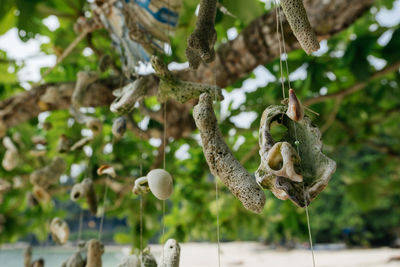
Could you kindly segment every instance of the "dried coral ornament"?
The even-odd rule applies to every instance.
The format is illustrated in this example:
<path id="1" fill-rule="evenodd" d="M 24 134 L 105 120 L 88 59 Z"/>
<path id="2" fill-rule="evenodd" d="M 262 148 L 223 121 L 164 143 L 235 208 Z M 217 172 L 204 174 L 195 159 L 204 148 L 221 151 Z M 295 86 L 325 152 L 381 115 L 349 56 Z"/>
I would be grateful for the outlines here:
<path id="1" fill-rule="evenodd" d="M 303 207 L 307 205 L 325 188 L 336 169 L 336 163 L 331 159 L 322 153 L 322 147 L 321 134 L 318 128 L 312 124 L 311 120 L 306 116 L 300 121 L 296 122 L 287 116 L 287 107 L 283 105 L 273 105 L 266 108 L 263 113 L 260 125 L 259 138 L 261 162 L 256 174 L 256 180 L 263 188 L 271 190 L 274 195 L 281 199 L 289 199 L 297 205 Z M 277 122 L 282 124 L 288 129 L 286 135 L 277 143 L 273 139 L 271 133 L 271 127 L 273 122 Z M 285 158 L 292 158 L 292 164 L 289 168 L 294 168 L 295 172 L 285 171 L 285 165 L 282 160 Z M 292 148 L 285 150 L 280 149 L 279 153 L 276 152 L 277 147 L 282 141 Z M 271 158 L 275 158 L 272 162 L 281 160 L 280 164 L 275 164 L 275 166 L 282 166 L 282 169 L 277 171 L 271 167 Z M 302 175 L 303 184 L 296 177 Z M 297 152 L 294 147 L 298 147 Z"/>
<path id="2" fill-rule="evenodd" d="M 293 32 L 300 44 L 304 51 L 308 54 L 318 50 L 320 46 L 314 31 L 313 30 L 308 19 L 306 11 L 303 4 L 303 0 L 280 0 L 280 4 L 286 17 L 289 24 Z"/>

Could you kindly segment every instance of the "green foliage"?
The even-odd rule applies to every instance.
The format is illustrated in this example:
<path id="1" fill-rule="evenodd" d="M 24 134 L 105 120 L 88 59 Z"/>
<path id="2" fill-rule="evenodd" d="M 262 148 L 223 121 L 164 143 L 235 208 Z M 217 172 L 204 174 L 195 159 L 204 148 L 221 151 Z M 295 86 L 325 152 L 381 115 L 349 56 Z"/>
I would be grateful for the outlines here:
<path id="1" fill-rule="evenodd" d="M 400 134 L 398 130 L 400 105 L 400 75 L 398 71 L 386 74 L 377 79 L 368 80 L 377 68 L 370 64 L 370 56 L 385 60 L 387 65 L 399 61 L 400 33 L 398 26 L 387 28 L 379 25 L 371 11 L 345 30 L 327 41 L 327 52 L 309 57 L 301 50 L 290 52 L 288 61 L 290 74 L 301 68 L 307 73 L 306 78 L 290 81 L 300 100 L 342 91 L 360 82 L 367 82 L 367 87 L 344 98 L 334 121 L 323 134 L 325 152 L 338 163 L 338 169 L 327 188 L 310 206 L 311 223 L 315 242 L 332 242 L 344 240 L 350 244 L 389 244 L 400 219 L 399 201 L 400 195 L 399 164 Z M 11 136 L 16 133 L 21 134 L 21 142 L 16 142 L 22 160 L 16 169 L 10 172 L 0 169 L 0 177 L 15 185 L 21 180 L 21 186 L 15 186 L 3 196 L 0 211 L 6 220 L 4 230 L 0 232 L 0 243 L 14 242 L 32 233 L 42 240 L 47 238 L 47 223 L 53 216 L 60 216 L 77 225 L 81 205 L 85 209 L 85 203 L 70 203 L 68 190 L 72 184 L 87 177 L 94 179 L 101 209 L 104 198 L 104 177 L 97 176 L 96 169 L 103 164 L 113 164 L 119 176 L 113 181 L 127 188 L 120 193 L 108 190 L 106 218 L 124 219 L 127 225 L 104 234 L 104 238 L 120 243 L 130 243 L 139 248 L 140 218 L 140 200 L 130 192 L 134 179 L 149 171 L 156 157 L 157 147 L 129 131 L 122 140 L 112 144 L 111 124 L 116 115 L 111 113 L 106 106 L 94 110 L 92 115 L 102 119 L 103 131 L 85 149 L 67 154 L 59 154 L 55 148 L 62 133 L 74 143 L 80 139 L 85 126 L 74 122 L 67 110 L 49 112 L 43 122 L 37 118 L 10 129 L 7 134 Z M 173 197 L 166 202 L 166 237 L 173 237 L 180 241 L 199 240 L 216 240 L 216 210 L 215 181 L 209 171 L 195 133 L 192 137 L 169 142 L 166 158 L 166 168 L 173 176 L 175 185 Z M 278 243 L 307 240 L 306 213 L 289 202 L 277 199 L 267 191 L 267 202 L 262 215 L 250 214 L 219 181 L 219 216 L 222 240 L 259 240 Z M 237 105 L 234 96 L 221 117 L 220 128 L 237 159 L 249 158 L 244 165 L 252 173 L 258 168 L 259 156 L 254 150 L 258 143 L 258 130 L 261 114 L 267 105 L 279 103 L 282 99 L 279 64 L 276 60 L 264 67 L 276 80 L 252 90 L 245 87 L 246 82 L 255 78 L 255 72 L 225 89 L 227 95 L 244 94 L 243 104 Z M 76 19 L 87 7 L 86 1 L 76 0 L 67 1 L 53 0 L 17 1 L 5 0 L 0 7 L 0 35 L 17 26 L 22 41 L 34 38 L 36 34 L 47 36 L 51 42 L 42 45 L 41 50 L 47 54 L 60 54 L 77 36 L 71 29 Z M 96 70 L 101 52 L 111 55 L 117 66 L 119 59 L 106 32 L 100 29 L 85 40 L 46 78 L 45 82 L 75 81 L 77 72 L 83 69 Z M 55 156 L 62 156 L 68 164 L 66 175 L 54 189 L 52 202 L 31 207 L 27 203 L 27 192 L 33 190 L 28 178 L 31 172 L 46 165 Z M 254 19 L 266 12 L 260 1 L 220 1 L 236 18 L 217 13 L 218 46 L 227 40 L 227 29 L 234 27 L 240 31 Z M 194 14 L 198 1 L 184 0 L 178 28 L 172 41 L 173 54 L 168 60 L 185 62 L 186 39 L 193 30 L 196 20 Z M 162 203 L 149 194 L 143 197 L 143 242 L 158 242 L 162 237 Z M 0 50 L 0 99 L 5 99 L 23 90 L 18 83 L 17 73 L 24 65 L 15 62 Z M 328 121 L 336 102 L 332 99 L 311 106 L 320 116 L 308 113 L 321 128 Z M 248 129 L 238 128 L 233 122 L 233 117 L 252 110 L 258 115 Z M 45 156 L 37 157 L 29 153 L 37 147 L 30 138 L 36 135 L 44 137 L 47 141 L 43 148 L 47 151 Z M 43 19 L 49 15 L 56 15 L 61 25 L 53 33 L 42 24 Z M 391 40 L 383 47 L 376 42 L 387 30 L 394 31 Z M 146 99 L 146 105 L 155 110 L 161 109 L 155 98 Z M 392 7 L 393 0 L 377 2 L 375 8 Z M 95 229 L 85 230 L 82 237 L 87 238 L 98 235 Z M 148 128 L 161 128 L 160 122 L 149 119 Z M 144 116 L 136 109 L 132 118 L 137 122 L 141 121 Z M 90 46 L 94 54 L 83 56 L 81 51 Z M 176 151 L 187 151 L 188 158 L 179 158 Z M 277 128 L 273 135 L 280 136 L 286 130 Z M 352 235 L 344 235 L 344 229 L 351 229 Z M 1 159 L 6 151 L 0 146 Z M 373 23 L 378 29 L 371 30 Z M 71 169 L 80 169 L 74 174 Z"/>

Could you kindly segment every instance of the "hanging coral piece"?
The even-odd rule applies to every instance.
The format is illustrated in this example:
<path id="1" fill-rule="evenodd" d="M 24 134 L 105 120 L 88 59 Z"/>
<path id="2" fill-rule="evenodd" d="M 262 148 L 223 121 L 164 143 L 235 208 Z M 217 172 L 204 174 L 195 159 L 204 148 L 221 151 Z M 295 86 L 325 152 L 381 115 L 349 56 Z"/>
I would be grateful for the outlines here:
<path id="1" fill-rule="evenodd" d="M 84 137 L 79 140 L 71 146 L 70 151 L 74 151 L 82 148 L 86 145 L 90 143 L 93 139 L 93 136 L 87 136 L 85 137 Z"/>
<path id="2" fill-rule="evenodd" d="M 195 99 L 199 97 L 202 93 L 207 93 L 211 95 L 214 99 L 221 100 L 223 99 L 222 93 L 221 89 L 217 86 L 191 82 L 183 81 L 179 80 L 176 76 L 169 71 L 167 65 L 159 58 L 155 56 L 151 56 L 151 62 L 156 74 L 160 79 L 159 89 L 159 93 L 158 97 L 160 102 L 164 102 L 168 100 L 168 98 L 173 98 L 179 102 L 183 103 L 191 99 Z"/>
<path id="3" fill-rule="evenodd" d="M 6 149 L 2 162 L 2 165 L 5 170 L 10 171 L 14 169 L 18 164 L 19 160 L 18 152 L 17 148 L 12 141 L 8 136 L 7 136 L 3 138 L 3 145 Z"/>
<path id="4" fill-rule="evenodd" d="M 173 191 L 173 180 L 171 175 L 166 171 L 162 169 L 154 169 L 147 174 L 147 176 L 136 179 L 134 187 L 131 191 L 135 194 L 145 194 L 150 191 L 154 194 L 154 196 L 161 200 L 166 200 L 172 195 Z"/>
<path id="5" fill-rule="evenodd" d="M 92 214 L 96 215 L 97 211 L 97 200 L 94 188 L 93 181 L 89 178 L 85 178 L 82 182 L 74 185 L 71 190 L 70 197 L 72 201 L 76 201 L 81 198 L 84 197 L 86 198 L 89 208 L 89 209 L 92 213 Z"/>
<path id="6" fill-rule="evenodd" d="M 92 239 L 87 242 L 87 262 L 86 267 L 102 267 L 102 261 L 101 257 L 104 252 L 104 246 L 100 241 L 93 239 Z"/>
<path id="7" fill-rule="evenodd" d="M 101 133 L 102 129 L 102 123 L 100 119 L 93 117 L 87 117 L 85 121 L 86 127 L 90 129 L 93 133 L 95 135 L 97 135 Z"/>
<path id="8" fill-rule="evenodd" d="M 190 68 L 197 69 L 202 61 L 209 63 L 213 61 L 215 57 L 214 45 L 217 39 L 217 34 L 214 28 L 215 26 L 215 21 L 217 1 L 215 0 L 200 0 L 200 6 L 196 26 L 194 31 L 188 39 L 186 51 L 186 55 L 189 62 Z"/>
<path id="9" fill-rule="evenodd" d="M 120 114 L 124 114 L 129 113 L 133 110 L 136 103 L 146 95 L 148 78 L 146 77 L 139 77 L 133 82 L 129 83 L 120 89 L 114 90 L 113 94 L 116 98 L 110 106 L 110 110 L 115 113 Z"/>
<path id="10" fill-rule="evenodd" d="M 274 105 L 266 108 L 262 116 L 260 123 L 260 128 L 259 139 L 261 162 L 259 167 L 255 175 L 258 183 L 264 188 L 271 190 L 275 196 L 281 199 L 285 199 L 290 198 L 297 206 L 303 207 L 308 204 L 325 188 L 336 169 L 336 163 L 321 152 L 322 148 L 321 135 L 319 129 L 313 125 L 310 119 L 306 115 L 301 121 L 297 122 L 290 119 L 286 114 L 287 108 L 282 105 Z M 286 135 L 277 144 L 273 139 L 271 133 L 271 126 L 274 121 L 282 124 L 288 129 Z M 299 154 L 293 149 L 298 145 Z"/>
<path id="11" fill-rule="evenodd" d="M 168 239 L 165 244 L 163 249 L 163 253 L 164 257 L 160 259 L 160 263 L 159 266 L 162 267 L 179 267 L 180 257 L 180 246 L 178 242 L 176 240 L 172 239 Z"/>
<path id="12" fill-rule="evenodd" d="M 201 94 L 199 102 L 194 108 L 193 115 L 197 127 L 200 131 L 201 139 L 202 139 L 203 151 L 211 172 L 216 177 L 218 176 L 229 189 L 242 203 L 245 208 L 256 213 L 260 213 L 264 207 L 266 199 L 264 193 L 253 177 L 252 177 L 236 159 L 225 142 L 219 129 L 212 105 L 212 97 L 207 94 Z"/>
<path id="13" fill-rule="evenodd" d="M 292 30 L 304 51 L 308 54 L 318 50 L 320 46 L 314 31 L 313 30 L 308 19 L 306 11 L 303 4 L 303 0 L 280 0 L 280 4 Z"/>
<path id="14" fill-rule="evenodd" d="M 63 220 L 57 217 L 53 219 L 50 224 L 50 230 L 52 237 L 52 238 L 55 243 L 63 245 L 64 244 L 68 241 L 70 230 L 68 224 Z"/>

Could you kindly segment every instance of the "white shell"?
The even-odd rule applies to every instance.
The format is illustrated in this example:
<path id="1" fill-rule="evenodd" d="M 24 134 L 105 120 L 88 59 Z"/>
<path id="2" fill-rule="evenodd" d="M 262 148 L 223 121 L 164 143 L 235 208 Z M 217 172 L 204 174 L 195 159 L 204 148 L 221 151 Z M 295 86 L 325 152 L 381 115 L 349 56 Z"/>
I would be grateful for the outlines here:
<path id="1" fill-rule="evenodd" d="M 173 181 L 171 175 L 166 171 L 162 169 L 154 169 L 147 174 L 148 183 L 150 190 L 155 196 L 156 197 L 161 200 L 165 200 L 169 198 L 171 195 L 173 191 Z"/>
<path id="2" fill-rule="evenodd" d="M 68 241 L 70 230 L 68 224 L 63 220 L 57 217 L 55 217 L 51 222 L 50 226 L 50 230 L 52 234 L 52 236 L 55 242 L 60 244 L 64 244 Z"/>

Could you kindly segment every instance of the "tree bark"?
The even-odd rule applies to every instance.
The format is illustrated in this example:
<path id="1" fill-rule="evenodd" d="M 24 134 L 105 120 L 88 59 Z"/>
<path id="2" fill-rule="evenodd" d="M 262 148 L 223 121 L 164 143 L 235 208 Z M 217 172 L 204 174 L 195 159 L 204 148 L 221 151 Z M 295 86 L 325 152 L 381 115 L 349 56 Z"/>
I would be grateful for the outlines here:
<path id="1" fill-rule="evenodd" d="M 195 71 L 186 69 L 175 73 L 181 80 L 212 84 L 216 83 L 219 87 L 225 87 L 246 76 L 257 66 L 270 62 L 279 55 L 279 47 L 276 38 L 276 10 L 272 10 L 250 23 L 235 39 L 221 45 L 218 50 L 215 61 L 207 66 L 203 64 Z M 0 102 L 0 135 L 5 133 L 7 129 L 37 116 L 41 112 L 68 108 L 71 103 L 70 99 L 75 85 L 73 81 L 64 83 L 52 83 L 41 85 L 30 90 L 13 96 L 6 100 Z M 316 33 L 319 40 L 328 38 L 334 34 L 346 28 L 362 15 L 372 4 L 375 0 L 336 0 L 332 1 L 316 0 L 305 0 L 304 2 L 310 22 Z M 93 107 L 109 105 L 114 98 L 112 91 L 126 84 L 126 80 L 119 77 L 110 77 L 106 79 L 98 80 L 90 85 L 84 100 L 84 105 Z M 289 52 L 299 48 L 299 44 L 293 35 L 287 22 L 283 17 L 286 51 Z M 42 103 L 41 98 L 50 87 L 55 87 L 58 93 L 52 103 Z M 188 116 L 177 121 L 190 121 L 191 127 L 195 126 L 190 114 L 183 114 L 179 112 L 180 116 Z M 187 110 L 196 102 L 190 101 L 182 109 Z M 158 86 L 158 78 L 151 74 L 155 86 Z M 155 90 L 149 90 L 153 95 Z"/>

